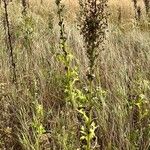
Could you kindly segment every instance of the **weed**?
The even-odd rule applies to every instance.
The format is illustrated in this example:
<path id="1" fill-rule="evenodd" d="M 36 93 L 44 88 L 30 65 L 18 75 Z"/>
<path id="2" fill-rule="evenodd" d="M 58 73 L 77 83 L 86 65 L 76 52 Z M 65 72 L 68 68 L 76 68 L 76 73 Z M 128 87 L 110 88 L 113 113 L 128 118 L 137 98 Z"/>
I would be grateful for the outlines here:
<path id="1" fill-rule="evenodd" d="M 96 59 L 98 58 L 99 54 L 98 50 L 101 45 L 101 52 L 103 49 L 103 44 L 105 37 L 105 33 L 107 26 L 107 22 L 108 14 L 106 10 L 107 6 L 107 0 L 101 1 L 102 0 L 97 1 L 97 0 L 88 1 L 80 0 L 80 22 L 81 34 L 83 35 L 84 43 L 85 41 L 86 52 L 89 62 L 88 64 L 89 68 L 87 73 L 87 77 L 89 86 L 89 92 L 87 98 L 89 102 L 89 110 L 87 114 L 81 108 L 80 112 L 85 120 L 85 124 L 86 125 L 81 128 L 81 132 L 84 136 L 80 138 L 86 140 L 86 144 L 83 147 L 87 150 L 93 149 L 92 148 L 92 141 L 95 137 L 96 139 L 95 132 L 96 127 L 95 123 L 92 118 L 93 96 L 93 92 L 94 86 L 93 86 L 95 75 L 95 69 Z"/>
<path id="2" fill-rule="evenodd" d="M 76 69 L 77 68 L 72 68 L 71 64 L 73 59 L 73 55 L 67 51 L 66 42 L 65 29 L 64 22 L 62 14 L 64 7 L 65 6 L 61 4 L 61 0 L 56 0 L 56 4 L 58 8 L 58 10 L 59 24 L 58 24 L 60 27 L 60 48 L 62 51 L 62 53 L 57 55 L 59 60 L 64 64 L 65 72 L 65 88 L 64 92 L 66 93 L 66 98 L 68 102 L 71 102 L 71 105 L 74 107 L 72 108 L 76 108 L 75 95 L 74 96 L 75 84 L 78 79 L 78 75 Z"/>
<path id="3" fill-rule="evenodd" d="M 107 9 L 107 0 L 98 0 L 87 1 L 81 0 L 80 3 L 80 23 L 81 33 L 83 36 L 85 44 L 87 55 L 87 56 L 89 60 L 89 73 L 87 74 L 88 80 L 92 81 L 95 75 L 94 74 L 94 67 L 96 63 L 97 62 L 95 62 L 99 54 L 100 53 L 96 50 L 100 47 L 98 46 L 101 46 L 101 50 L 103 49 L 102 44 L 105 38 L 105 31 L 107 27 L 107 20 L 108 16 Z"/>
<path id="4" fill-rule="evenodd" d="M 34 0 L 30 1 L 30 8 L 27 0 L 1 0 L 0 18 L 0 122 L 0 149 L 29 150 L 86 150 L 136 150 L 134 149 L 146 150 L 150 149 L 150 93 L 150 72 L 150 45 L 148 17 L 146 17 L 143 8 L 145 9 L 148 16 L 148 1 L 136 0 L 109 0 L 80 0 L 80 2 L 67 0 L 58 0 L 55 2 L 47 0 Z M 14 71 L 16 74 L 17 86 L 13 86 L 16 81 L 13 81 L 14 75 Z M 111 12 L 111 21 L 108 17 L 108 12 Z M 77 24 L 80 24 L 80 30 L 77 29 Z M 106 31 L 109 26 L 109 31 L 106 35 Z M 16 68 L 13 70 L 13 65 L 14 62 Z M 80 13 L 78 21 L 76 17 Z M 131 8 L 133 3 L 134 11 Z M 9 55 L 12 50 L 12 56 Z M 13 56 L 13 63 L 11 62 Z"/>

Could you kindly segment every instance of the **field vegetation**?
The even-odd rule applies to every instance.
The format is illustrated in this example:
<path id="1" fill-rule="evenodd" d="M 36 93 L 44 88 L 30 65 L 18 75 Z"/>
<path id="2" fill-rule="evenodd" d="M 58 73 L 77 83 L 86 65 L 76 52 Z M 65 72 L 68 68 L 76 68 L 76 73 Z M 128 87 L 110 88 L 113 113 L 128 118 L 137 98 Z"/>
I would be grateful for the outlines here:
<path id="1" fill-rule="evenodd" d="M 150 150 L 150 4 L 149 0 L 46 0 L 0 0 L 0 149 L 3 150 Z"/>

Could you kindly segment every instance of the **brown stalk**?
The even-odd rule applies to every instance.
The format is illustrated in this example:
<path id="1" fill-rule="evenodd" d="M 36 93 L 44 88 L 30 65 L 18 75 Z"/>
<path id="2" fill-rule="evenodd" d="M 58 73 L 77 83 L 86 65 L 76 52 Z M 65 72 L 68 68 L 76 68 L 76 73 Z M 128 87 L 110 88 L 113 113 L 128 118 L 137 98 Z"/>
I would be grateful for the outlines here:
<path id="1" fill-rule="evenodd" d="M 3 0 L 4 5 L 5 17 L 5 24 L 6 36 L 6 40 L 7 50 L 9 54 L 9 57 L 11 66 L 10 68 L 12 72 L 12 81 L 13 83 L 16 82 L 17 78 L 16 73 L 16 65 L 13 52 L 12 39 L 11 37 L 10 26 L 8 12 L 8 2 L 7 0 Z"/>

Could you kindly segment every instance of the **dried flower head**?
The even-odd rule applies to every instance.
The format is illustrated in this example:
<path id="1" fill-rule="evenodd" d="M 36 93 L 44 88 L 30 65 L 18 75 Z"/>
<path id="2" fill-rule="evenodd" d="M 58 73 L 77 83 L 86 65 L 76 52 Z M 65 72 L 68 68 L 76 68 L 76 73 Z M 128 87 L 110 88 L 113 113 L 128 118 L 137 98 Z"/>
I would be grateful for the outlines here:
<path id="1" fill-rule="evenodd" d="M 95 61 L 99 54 L 98 49 L 103 42 L 105 38 L 105 31 L 107 27 L 108 23 L 107 22 L 108 15 L 107 8 L 107 1 L 109 0 L 80 0 L 80 23 L 81 35 L 83 35 L 85 46 L 87 52 L 87 56 L 89 60 L 90 75 L 91 74 L 93 74 L 94 70 Z"/>

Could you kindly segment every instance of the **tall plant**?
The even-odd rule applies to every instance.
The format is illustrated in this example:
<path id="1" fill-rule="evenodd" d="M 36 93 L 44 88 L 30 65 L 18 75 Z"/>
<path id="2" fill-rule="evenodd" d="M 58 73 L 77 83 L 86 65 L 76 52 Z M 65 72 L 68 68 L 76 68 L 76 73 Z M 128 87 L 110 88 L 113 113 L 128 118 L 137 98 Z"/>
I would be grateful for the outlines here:
<path id="1" fill-rule="evenodd" d="M 64 86 L 65 97 L 67 101 L 68 104 L 69 102 L 72 106 L 72 107 L 76 109 L 79 103 L 76 100 L 78 96 L 78 91 L 75 85 L 78 80 L 78 74 L 77 67 L 75 66 L 73 67 L 72 63 L 74 58 L 70 51 L 69 50 L 66 43 L 67 38 L 66 37 L 65 29 L 64 18 L 63 14 L 64 6 L 61 2 L 61 0 L 56 0 L 56 4 L 58 9 L 57 13 L 58 15 L 59 22 L 58 24 L 60 28 L 60 44 L 59 42 L 60 48 L 60 53 L 58 54 L 58 58 L 60 62 L 64 65 L 65 75 L 65 88 Z"/>
<path id="2" fill-rule="evenodd" d="M 85 120 L 85 125 L 83 129 L 81 129 L 81 133 L 83 133 L 84 140 L 86 140 L 85 149 L 89 150 L 93 149 L 92 144 L 92 140 L 96 137 L 95 133 L 96 127 L 96 125 L 93 119 L 93 109 L 92 111 L 93 106 L 94 90 L 95 86 L 94 83 L 96 64 L 97 60 L 100 53 L 104 48 L 104 42 L 106 35 L 106 29 L 108 25 L 107 20 L 108 19 L 107 4 L 108 0 L 79 0 L 80 8 L 80 30 L 84 40 L 86 52 L 89 61 L 88 66 L 88 70 L 87 74 L 88 86 L 89 86 L 87 99 L 89 104 L 88 108 L 88 112 L 82 110 L 80 111 L 86 119 Z"/>
<path id="3" fill-rule="evenodd" d="M 11 33 L 10 28 L 10 24 L 8 12 L 8 3 L 10 3 L 6 0 L 3 0 L 4 6 L 5 15 L 4 13 L 5 17 L 5 25 L 4 29 L 6 30 L 6 38 L 7 52 L 9 53 L 10 67 L 12 77 L 12 81 L 13 83 L 17 82 L 16 66 L 14 55 L 14 51 L 12 41 Z"/>
<path id="4" fill-rule="evenodd" d="M 109 0 L 79 0 L 80 4 L 80 23 L 81 35 L 83 35 L 84 43 L 85 43 L 86 53 L 89 60 L 89 65 L 88 63 L 89 68 L 89 72 L 87 73 L 87 77 L 91 85 L 92 81 L 93 82 L 95 71 L 94 72 L 95 68 L 96 61 L 100 53 L 100 50 L 103 50 L 103 43 L 105 39 L 106 35 L 106 32 L 105 32 L 108 25 L 107 20 L 108 16 L 107 9 L 107 1 Z"/>

